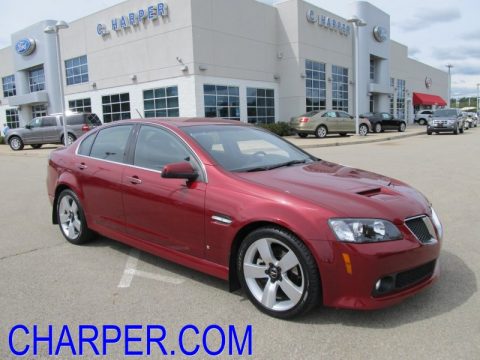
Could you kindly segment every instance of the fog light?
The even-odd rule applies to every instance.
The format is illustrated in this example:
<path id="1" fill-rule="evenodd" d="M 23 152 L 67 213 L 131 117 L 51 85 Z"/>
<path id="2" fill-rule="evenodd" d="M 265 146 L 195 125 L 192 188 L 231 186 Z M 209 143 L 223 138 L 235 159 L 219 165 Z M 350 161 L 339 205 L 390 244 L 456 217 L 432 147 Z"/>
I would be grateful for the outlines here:
<path id="1" fill-rule="evenodd" d="M 390 276 L 389 276 L 379 279 L 375 284 L 375 288 L 374 292 L 377 294 L 381 294 L 389 292 L 394 289 L 394 278 Z"/>

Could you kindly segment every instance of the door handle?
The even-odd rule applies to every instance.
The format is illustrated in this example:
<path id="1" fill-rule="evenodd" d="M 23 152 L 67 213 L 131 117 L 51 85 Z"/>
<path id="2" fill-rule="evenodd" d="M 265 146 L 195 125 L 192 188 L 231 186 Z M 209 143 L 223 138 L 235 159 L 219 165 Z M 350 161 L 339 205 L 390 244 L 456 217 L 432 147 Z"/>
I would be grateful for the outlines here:
<path id="1" fill-rule="evenodd" d="M 78 165 L 78 168 L 81 170 L 87 169 L 88 167 L 89 166 L 85 165 L 85 163 L 82 163 Z"/>
<path id="2" fill-rule="evenodd" d="M 143 183 L 142 182 L 142 180 L 137 177 L 139 176 L 131 176 L 133 177 L 128 177 L 128 179 L 130 183 L 135 185 Z"/>

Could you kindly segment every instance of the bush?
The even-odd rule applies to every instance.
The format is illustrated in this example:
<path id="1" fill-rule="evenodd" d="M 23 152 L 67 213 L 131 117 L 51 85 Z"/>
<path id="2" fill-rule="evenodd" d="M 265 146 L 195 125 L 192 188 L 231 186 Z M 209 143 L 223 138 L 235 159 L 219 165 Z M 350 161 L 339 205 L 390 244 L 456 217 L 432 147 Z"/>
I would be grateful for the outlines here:
<path id="1" fill-rule="evenodd" d="M 0 135 L 0 144 L 4 144 L 4 137 Z"/>
<path id="2" fill-rule="evenodd" d="M 286 122 L 277 122 L 279 123 L 259 124 L 255 125 L 262 128 L 263 128 L 272 132 L 280 136 L 286 136 L 293 135 L 293 133 L 288 123 Z"/>

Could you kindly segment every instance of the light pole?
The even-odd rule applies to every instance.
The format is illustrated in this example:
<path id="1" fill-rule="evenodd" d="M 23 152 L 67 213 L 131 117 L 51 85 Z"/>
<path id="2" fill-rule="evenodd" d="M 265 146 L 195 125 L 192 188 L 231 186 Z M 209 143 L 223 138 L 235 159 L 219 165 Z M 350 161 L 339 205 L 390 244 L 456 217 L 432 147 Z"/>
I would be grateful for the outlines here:
<path id="1" fill-rule="evenodd" d="M 479 98 L 480 96 L 479 91 L 480 83 L 478 83 L 476 84 L 477 88 L 477 97 L 476 101 L 477 100 L 476 104 L 477 110 L 477 115 L 479 111 L 480 111 L 479 106 Z"/>
<path id="2" fill-rule="evenodd" d="M 451 98 L 450 100 L 451 94 L 451 68 L 454 66 L 451 64 L 447 64 L 446 66 L 448 69 L 448 102 L 447 104 L 449 109 L 451 106 Z"/>
<path id="3" fill-rule="evenodd" d="M 355 99 L 354 103 L 355 121 L 356 135 L 359 135 L 359 122 L 358 103 L 359 81 L 359 34 L 358 36 L 359 31 L 358 27 L 367 25 L 365 22 L 357 17 L 353 17 L 347 21 L 352 24 L 354 33 L 354 50 L 355 54 L 354 58 L 355 58 L 354 64 L 355 78 Z"/>
<path id="4" fill-rule="evenodd" d="M 58 67 L 59 89 L 61 104 L 62 121 L 63 125 L 64 143 L 66 147 L 68 144 L 68 134 L 66 125 L 65 106 L 64 94 L 63 85 L 63 79 L 61 61 L 60 46 L 59 35 L 58 33 L 60 29 L 65 29 L 70 26 L 64 21 L 57 21 L 56 25 L 50 25 L 44 28 L 44 32 L 48 34 L 55 34 L 56 40 L 56 46 Z"/>

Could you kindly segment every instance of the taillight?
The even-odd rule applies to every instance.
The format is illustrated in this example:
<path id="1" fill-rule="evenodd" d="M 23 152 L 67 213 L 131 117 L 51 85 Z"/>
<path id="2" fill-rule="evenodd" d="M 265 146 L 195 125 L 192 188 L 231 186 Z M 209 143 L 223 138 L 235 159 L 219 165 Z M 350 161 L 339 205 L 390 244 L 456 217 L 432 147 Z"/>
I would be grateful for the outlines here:
<path id="1" fill-rule="evenodd" d="M 301 118 L 300 118 L 299 122 L 302 123 L 307 123 L 310 119 L 307 117 L 303 117 Z"/>
<path id="2" fill-rule="evenodd" d="M 88 132 L 90 129 L 90 127 L 86 124 L 85 123 L 82 127 L 82 131 L 84 132 Z"/>

